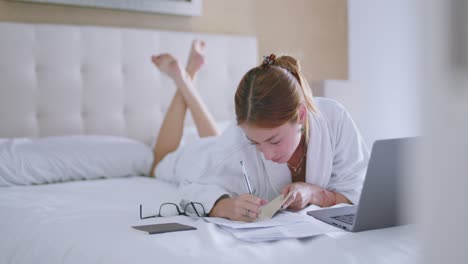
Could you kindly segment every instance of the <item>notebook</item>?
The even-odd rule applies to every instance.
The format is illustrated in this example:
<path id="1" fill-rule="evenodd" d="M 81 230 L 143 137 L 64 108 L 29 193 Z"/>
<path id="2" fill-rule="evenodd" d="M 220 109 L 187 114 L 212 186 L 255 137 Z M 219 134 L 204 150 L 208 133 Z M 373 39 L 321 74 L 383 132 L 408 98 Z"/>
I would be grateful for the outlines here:
<path id="1" fill-rule="evenodd" d="M 266 205 L 262 207 L 262 211 L 257 220 L 255 221 L 259 221 L 267 219 L 271 219 L 278 211 L 288 199 L 291 196 L 292 192 L 289 192 L 286 197 L 282 197 L 284 196 L 282 194 L 277 197 L 271 201 L 271 202 Z"/>

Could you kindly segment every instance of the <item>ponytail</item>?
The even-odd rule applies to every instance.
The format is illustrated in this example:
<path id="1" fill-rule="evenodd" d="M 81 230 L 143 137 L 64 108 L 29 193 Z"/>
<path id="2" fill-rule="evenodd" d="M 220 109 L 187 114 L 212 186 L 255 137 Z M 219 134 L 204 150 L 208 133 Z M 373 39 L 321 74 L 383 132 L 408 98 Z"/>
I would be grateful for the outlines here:
<path id="1" fill-rule="evenodd" d="M 304 100 L 309 111 L 313 112 L 317 112 L 316 106 L 313 98 L 313 94 L 307 81 L 301 70 L 300 63 L 294 58 L 290 56 L 284 55 L 276 59 L 274 64 L 286 70 L 293 75 L 298 82 L 301 88 L 304 98 Z"/>

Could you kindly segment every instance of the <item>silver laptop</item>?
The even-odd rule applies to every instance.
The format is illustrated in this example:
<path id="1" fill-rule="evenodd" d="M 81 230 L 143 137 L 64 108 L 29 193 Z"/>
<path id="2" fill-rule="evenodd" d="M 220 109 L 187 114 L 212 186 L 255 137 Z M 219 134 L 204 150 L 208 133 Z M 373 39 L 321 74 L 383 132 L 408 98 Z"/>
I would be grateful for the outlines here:
<path id="1" fill-rule="evenodd" d="M 406 158 L 405 155 L 410 149 L 414 148 L 416 138 L 400 138 L 396 139 L 378 140 L 373 145 L 369 163 L 363 187 L 358 205 L 312 211 L 306 213 L 320 220 L 348 231 L 355 232 L 374 229 L 390 227 L 402 224 L 405 224 L 399 216 L 399 200 L 401 197 L 401 192 L 399 186 L 399 180 L 406 176 L 404 168 Z"/>

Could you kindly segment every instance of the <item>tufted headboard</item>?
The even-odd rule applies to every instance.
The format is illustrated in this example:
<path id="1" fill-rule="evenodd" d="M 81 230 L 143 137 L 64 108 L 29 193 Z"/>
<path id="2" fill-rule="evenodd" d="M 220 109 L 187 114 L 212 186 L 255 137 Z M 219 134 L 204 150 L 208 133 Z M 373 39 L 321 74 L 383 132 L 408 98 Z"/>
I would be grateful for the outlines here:
<path id="1" fill-rule="evenodd" d="M 218 35 L 107 27 L 40 24 L 0 23 L 0 137 L 37 137 L 76 134 L 101 134 L 125 136 L 150 144 L 158 132 L 165 112 L 176 89 L 171 80 L 159 72 L 150 61 L 150 55 L 166 52 L 174 54 L 182 63 L 186 63 L 192 39 L 197 38 L 205 40 L 207 45 L 206 55 L 207 63 L 196 78 L 196 86 L 217 121 L 234 119 L 234 93 L 240 79 L 247 70 L 256 65 L 257 57 L 257 43 L 255 38 L 250 36 Z M 190 117 L 186 123 L 191 123 Z"/>

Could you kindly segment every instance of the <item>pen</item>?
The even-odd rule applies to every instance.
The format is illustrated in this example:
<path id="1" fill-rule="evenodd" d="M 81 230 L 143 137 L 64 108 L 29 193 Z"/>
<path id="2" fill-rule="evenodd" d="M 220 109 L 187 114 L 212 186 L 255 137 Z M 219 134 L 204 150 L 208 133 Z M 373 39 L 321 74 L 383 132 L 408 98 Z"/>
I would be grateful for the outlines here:
<path id="1" fill-rule="evenodd" d="M 242 166 L 244 178 L 246 182 L 246 184 L 248 188 L 249 194 L 252 194 L 252 190 L 251 187 L 247 174 L 245 167 L 243 163 L 243 161 L 240 161 L 241 166 Z"/>

